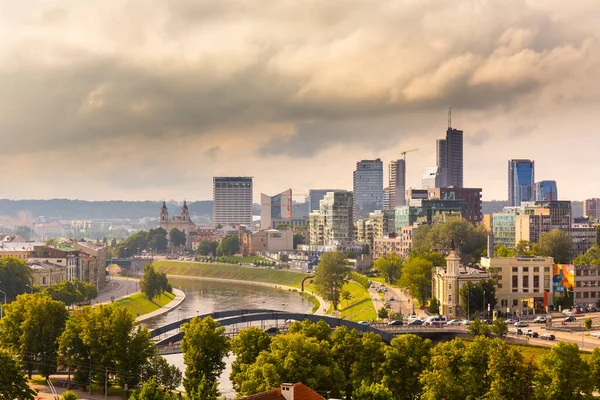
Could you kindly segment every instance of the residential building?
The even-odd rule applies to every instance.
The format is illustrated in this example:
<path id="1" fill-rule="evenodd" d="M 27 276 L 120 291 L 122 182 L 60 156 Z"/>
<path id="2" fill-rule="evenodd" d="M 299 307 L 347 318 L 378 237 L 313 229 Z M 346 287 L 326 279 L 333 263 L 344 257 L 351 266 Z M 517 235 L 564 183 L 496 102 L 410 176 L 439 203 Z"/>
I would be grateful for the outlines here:
<path id="1" fill-rule="evenodd" d="M 418 227 L 416 224 L 411 226 L 404 226 L 401 228 L 400 235 L 402 241 L 399 254 L 402 258 L 407 258 L 409 255 L 412 248 L 412 244 L 414 233 Z"/>
<path id="2" fill-rule="evenodd" d="M 283 383 L 280 388 L 240 398 L 240 400 L 324 400 L 325 398 L 301 383 L 290 384 L 288 383 Z"/>
<path id="3" fill-rule="evenodd" d="M 581 305 L 596 304 L 600 297 L 600 265 L 579 265 L 575 266 L 570 266 L 574 271 L 574 303 Z"/>
<path id="4" fill-rule="evenodd" d="M 391 253 L 395 253 L 399 256 L 401 255 L 402 241 L 402 237 L 400 236 L 391 235 L 390 237 L 384 237 L 374 238 L 374 243 L 372 248 L 372 252 L 373 260 Z"/>
<path id="5" fill-rule="evenodd" d="M 252 226 L 253 177 L 213 177 L 213 223 L 216 225 L 224 225 L 229 224 L 244 225 L 250 227 Z"/>
<path id="6" fill-rule="evenodd" d="M 108 255 L 108 247 L 100 244 L 95 244 L 92 242 L 81 241 L 72 243 L 73 248 L 80 251 L 81 257 L 81 280 L 94 284 L 97 289 L 101 289 L 105 287 L 106 283 L 106 262 Z"/>
<path id="7" fill-rule="evenodd" d="M 191 219 L 186 201 L 184 200 L 180 216 L 174 216 L 170 219 L 166 203 L 163 201 L 160 213 L 160 227 L 166 230 L 169 241 L 169 245 L 171 245 L 170 240 L 170 232 L 172 229 L 176 229 L 184 233 L 186 237 L 186 242 L 184 247 L 191 250 L 192 248 L 192 233 L 194 233 L 196 229 L 196 224 Z"/>
<path id="8" fill-rule="evenodd" d="M 375 237 L 384 237 L 389 235 L 395 231 L 395 210 L 377 210 L 374 212 L 369 214 L 369 219 L 372 225 L 373 235 Z"/>
<path id="9" fill-rule="evenodd" d="M 383 191 L 383 210 L 389 210 L 394 208 L 392 206 L 391 208 L 390 197 L 390 190 L 389 186 L 387 187 L 385 187 Z"/>
<path id="10" fill-rule="evenodd" d="M 353 193 L 348 191 L 337 190 L 332 192 L 328 192 L 320 203 L 320 209 L 310 214 L 309 218 L 310 240 L 310 245 L 343 245 L 351 243 L 353 239 Z"/>
<path id="11" fill-rule="evenodd" d="M 370 246 L 368 247 L 373 250 L 374 231 L 373 233 L 373 224 L 371 219 L 360 219 L 354 223 L 354 243 Z"/>
<path id="12" fill-rule="evenodd" d="M 251 239 L 251 250 L 258 252 L 269 252 L 273 253 L 278 252 L 290 251 L 294 250 L 293 241 L 294 232 L 291 230 L 286 230 L 280 231 L 273 229 L 264 230 L 253 233 Z"/>
<path id="13" fill-rule="evenodd" d="M 440 222 L 444 222 L 451 218 L 464 218 L 466 215 L 466 209 L 467 205 L 465 200 L 422 200 L 420 207 L 412 206 L 406 206 L 395 209 L 395 231 L 400 232 L 402 227 L 411 226 L 415 224 L 430 224 Z"/>
<path id="14" fill-rule="evenodd" d="M 62 244 L 55 246 L 35 246 L 33 250 L 31 250 L 28 257 L 28 261 L 34 263 L 43 263 L 61 266 L 65 269 L 65 280 L 71 281 L 76 278 L 82 280 L 81 271 L 81 252 L 69 245 Z"/>
<path id="15" fill-rule="evenodd" d="M 356 163 L 356 169 L 353 174 L 353 190 L 354 196 L 353 213 L 353 217 L 355 221 L 361 218 L 367 218 L 369 213 L 378 210 L 382 210 L 383 206 L 383 165 L 380 159 L 374 160 L 362 160 Z M 390 203 L 392 203 L 391 193 L 390 195 Z"/>
<path id="16" fill-rule="evenodd" d="M 535 183 L 534 189 L 535 195 L 535 201 L 554 201 L 558 200 L 557 186 L 556 181 L 552 180 L 544 180 Z"/>
<path id="17" fill-rule="evenodd" d="M 584 254 L 593 246 L 598 243 L 598 230 L 600 226 L 599 224 L 591 223 L 573 223 L 567 232 L 570 234 L 573 240 L 573 246 L 572 257 L 575 258 L 580 254 Z"/>
<path id="18" fill-rule="evenodd" d="M 520 206 L 522 202 L 535 201 L 534 185 L 535 179 L 535 161 L 524 159 L 513 159 L 508 161 L 508 196 L 509 206 Z"/>
<path id="19" fill-rule="evenodd" d="M 422 178 L 422 189 L 441 188 L 442 186 L 442 177 L 440 171 L 440 166 L 434 166 L 432 167 L 428 167 L 426 168 Z"/>
<path id="20" fill-rule="evenodd" d="M 403 159 L 389 161 L 389 208 L 391 209 L 406 205 L 406 161 Z"/>
<path id="21" fill-rule="evenodd" d="M 592 198 L 584 200 L 583 209 L 584 217 L 593 219 L 594 220 L 600 220 L 600 198 Z"/>
<path id="22" fill-rule="evenodd" d="M 559 229 L 567 231 L 571 228 L 571 205 L 570 201 L 538 201 L 523 203 L 523 214 L 515 216 L 515 243 L 519 243 L 522 239 L 531 243 L 537 243 L 542 234 L 550 231 L 554 229 Z"/>
<path id="23" fill-rule="evenodd" d="M 462 265 L 461 260 L 456 250 L 450 250 L 449 254 L 446 258 L 447 267 L 436 267 L 432 279 L 432 296 L 436 298 L 440 303 L 440 314 L 445 315 L 450 319 L 467 315 L 469 310 L 465 309 L 459 294 L 460 289 L 468 282 L 475 284 L 489 277 L 486 271 Z"/>
<path id="24" fill-rule="evenodd" d="M 67 268 L 63 265 L 58 265 L 44 261 L 28 261 L 28 264 L 32 271 L 32 286 L 38 286 L 43 289 L 44 288 L 67 280 Z"/>
<path id="25" fill-rule="evenodd" d="M 468 220 L 475 225 L 481 223 L 483 219 L 482 208 L 482 188 L 462 188 L 446 187 L 444 188 L 432 188 L 428 189 L 428 199 L 433 200 L 460 200 L 466 202 L 466 210 L 464 218 Z"/>
<path id="26" fill-rule="evenodd" d="M 496 284 L 496 293 L 498 309 L 509 314 L 525 312 L 532 313 L 534 309 L 546 311 L 548 305 L 553 304 L 553 257 L 517 256 L 518 257 L 482 257 L 480 266 L 487 271 Z"/>
<path id="27" fill-rule="evenodd" d="M 439 169 L 441 184 L 442 187 L 452 186 L 458 188 L 463 188 L 463 130 L 453 129 L 449 123 L 445 139 L 438 139 L 436 145 L 436 165 Z"/>
<path id="28" fill-rule="evenodd" d="M 517 213 L 503 212 L 501 213 L 492 213 L 492 230 L 495 240 L 495 244 L 509 248 L 514 248 L 516 244 L 515 241 L 516 219 Z"/>
<path id="29" fill-rule="evenodd" d="M 312 212 L 320 210 L 320 202 L 328 192 L 332 192 L 337 189 L 310 189 L 308 198 L 309 206 L 309 213 Z"/>
<path id="30" fill-rule="evenodd" d="M 292 190 L 291 188 L 274 196 L 270 196 L 265 194 L 261 194 L 261 229 L 267 229 L 274 228 L 273 219 L 291 220 L 292 216 Z"/>

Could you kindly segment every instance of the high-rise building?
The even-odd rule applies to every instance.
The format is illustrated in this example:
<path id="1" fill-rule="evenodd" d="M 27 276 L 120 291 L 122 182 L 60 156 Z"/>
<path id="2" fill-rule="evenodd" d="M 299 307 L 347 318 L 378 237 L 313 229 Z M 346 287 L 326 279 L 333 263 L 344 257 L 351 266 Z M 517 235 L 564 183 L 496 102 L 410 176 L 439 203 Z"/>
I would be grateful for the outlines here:
<path id="1" fill-rule="evenodd" d="M 447 161 L 447 144 L 445 139 L 438 139 L 436 142 L 436 165 L 438 168 L 440 179 L 441 187 L 447 186 L 447 180 L 448 182 L 447 174 L 448 170 Z"/>
<path id="2" fill-rule="evenodd" d="M 353 216 L 355 221 L 362 218 L 367 218 L 370 213 L 376 210 L 382 210 L 383 206 L 383 165 L 380 159 L 374 160 L 363 160 L 357 163 L 353 176 L 353 189 L 354 197 Z"/>
<path id="3" fill-rule="evenodd" d="M 279 220 L 291 220 L 292 216 L 292 190 L 289 189 L 274 196 L 270 196 L 265 194 L 261 194 L 261 229 L 269 229 L 274 228 L 273 224 L 273 220 L 281 221 Z"/>
<path id="4" fill-rule="evenodd" d="M 463 131 L 451 127 L 451 122 L 449 117 L 449 125 L 447 130 L 445 139 L 438 139 L 436 143 L 436 164 L 439 168 L 439 172 L 441 181 L 441 187 L 445 187 L 452 186 L 456 188 L 463 188 Z"/>
<path id="5" fill-rule="evenodd" d="M 213 177 L 213 222 L 215 225 L 219 224 L 223 226 L 230 224 L 252 226 L 253 177 Z"/>
<path id="6" fill-rule="evenodd" d="M 427 167 L 422 178 L 422 189 L 441 188 L 442 186 L 442 177 L 440 173 L 440 167 L 436 166 L 431 167 Z"/>
<path id="7" fill-rule="evenodd" d="M 540 181 L 535 183 L 534 192 L 535 190 L 535 201 L 554 201 L 558 200 L 557 187 L 556 181 L 552 180 L 546 180 Z"/>
<path id="8" fill-rule="evenodd" d="M 468 220 L 473 224 L 476 225 L 482 222 L 483 218 L 482 209 L 482 188 L 460 188 L 449 187 L 445 188 L 434 188 L 428 189 L 428 199 L 431 200 L 437 199 L 442 200 L 466 201 L 466 212 L 463 217 Z"/>
<path id="9" fill-rule="evenodd" d="M 389 207 L 392 209 L 406 205 L 406 161 L 402 159 L 394 160 L 389 162 Z"/>
<path id="10" fill-rule="evenodd" d="M 390 190 L 389 186 L 387 187 L 385 187 L 383 191 L 383 210 L 389 210 L 394 208 L 392 206 L 391 208 L 390 197 Z"/>
<path id="11" fill-rule="evenodd" d="M 335 189 L 310 189 L 308 198 L 309 206 L 309 213 L 314 211 L 318 211 L 320 207 L 320 201 L 325 197 L 326 193 L 335 191 Z"/>
<path id="12" fill-rule="evenodd" d="M 515 223 L 515 244 L 523 240 L 533 243 L 537 243 L 542 234 L 549 232 L 554 229 L 559 229 L 569 232 L 572 222 L 571 205 L 571 201 L 540 201 L 536 202 L 523 203 L 523 213 L 516 216 Z"/>
<path id="13" fill-rule="evenodd" d="M 524 159 L 514 159 L 508 161 L 508 196 L 509 206 L 520 206 L 522 201 L 535 201 L 534 185 L 535 179 L 535 161 Z"/>
<path id="14" fill-rule="evenodd" d="M 600 219 L 600 198 L 591 198 L 593 199 L 588 199 L 584 200 L 583 209 L 584 217 L 589 218 L 596 220 Z"/>
<path id="15" fill-rule="evenodd" d="M 328 192 L 320 203 L 320 209 L 309 214 L 310 245 L 348 244 L 352 242 L 353 238 L 353 193 L 348 191 L 339 190 Z"/>

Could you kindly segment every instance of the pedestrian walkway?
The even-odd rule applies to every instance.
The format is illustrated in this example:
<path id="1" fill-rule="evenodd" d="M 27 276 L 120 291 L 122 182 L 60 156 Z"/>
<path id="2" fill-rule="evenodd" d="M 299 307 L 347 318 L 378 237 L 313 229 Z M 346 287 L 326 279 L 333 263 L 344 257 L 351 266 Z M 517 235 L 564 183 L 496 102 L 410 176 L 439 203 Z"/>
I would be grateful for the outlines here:
<path id="1" fill-rule="evenodd" d="M 184 301 L 186 296 L 184 292 L 178 289 L 173 288 L 173 292 L 175 296 L 169 303 L 162 307 L 150 313 L 139 316 L 135 319 L 139 322 L 142 322 L 155 317 L 166 313 L 174 309 L 180 305 Z"/>

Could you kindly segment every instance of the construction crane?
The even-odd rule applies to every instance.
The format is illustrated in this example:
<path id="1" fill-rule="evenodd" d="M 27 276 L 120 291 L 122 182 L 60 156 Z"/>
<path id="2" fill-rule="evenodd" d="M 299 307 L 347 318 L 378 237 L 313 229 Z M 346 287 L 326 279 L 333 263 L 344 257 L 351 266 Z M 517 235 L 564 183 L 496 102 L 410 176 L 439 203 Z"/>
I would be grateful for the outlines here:
<path id="1" fill-rule="evenodd" d="M 415 148 L 417 149 L 413 149 L 401 152 L 402 156 L 403 156 L 403 160 L 406 160 L 406 154 L 412 152 L 414 152 L 420 150 L 420 148 Z"/>

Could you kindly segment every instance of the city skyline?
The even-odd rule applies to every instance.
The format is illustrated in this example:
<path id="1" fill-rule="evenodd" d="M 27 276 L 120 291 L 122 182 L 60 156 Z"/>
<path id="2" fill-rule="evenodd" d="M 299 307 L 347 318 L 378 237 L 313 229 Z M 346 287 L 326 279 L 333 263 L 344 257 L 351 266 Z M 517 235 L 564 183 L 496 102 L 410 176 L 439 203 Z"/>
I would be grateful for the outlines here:
<path id="1" fill-rule="evenodd" d="M 506 159 L 535 159 L 538 180 L 557 180 L 561 199 L 581 200 L 600 196 L 600 185 L 591 178 L 600 174 L 594 151 L 598 146 L 596 100 L 600 91 L 600 34 L 597 27 L 597 2 L 458 1 L 450 3 L 377 1 L 343 7 L 323 1 L 304 4 L 249 2 L 244 8 L 228 2 L 177 3 L 151 2 L 142 10 L 117 0 L 96 4 L 68 1 L 54 5 L 34 0 L 9 3 L 0 15 L 0 163 L 4 172 L 0 198 L 18 199 L 151 200 L 170 199 L 211 200 L 213 176 L 254 176 L 254 203 L 263 193 L 277 193 L 290 186 L 295 193 L 307 193 L 310 188 L 352 189 L 352 172 L 358 160 L 380 158 L 386 164 L 408 149 L 421 148 L 407 159 L 407 188 L 419 188 L 424 169 L 436 164 L 436 139 L 442 138 L 447 127 L 447 108 L 452 107 L 452 126 L 464 131 L 464 187 L 482 187 L 484 200 L 507 200 Z"/>

